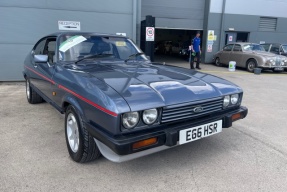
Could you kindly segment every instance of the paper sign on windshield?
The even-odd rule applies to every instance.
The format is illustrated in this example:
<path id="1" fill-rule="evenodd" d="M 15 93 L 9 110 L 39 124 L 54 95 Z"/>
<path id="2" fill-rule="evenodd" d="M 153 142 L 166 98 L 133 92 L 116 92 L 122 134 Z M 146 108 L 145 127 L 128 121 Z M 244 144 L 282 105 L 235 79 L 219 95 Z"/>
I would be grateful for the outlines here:
<path id="1" fill-rule="evenodd" d="M 85 38 L 85 37 L 77 35 L 78 36 L 74 36 L 68 39 L 62 43 L 61 44 L 59 49 L 61 52 L 65 52 L 71 48 L 72 47 L 88 39 Z"/>
<path id="2" fill-rule="evenodd" d="M 124 41 L 116 41 L 116 46 L 118 47 L 122 46 L 126 46 L 126 42 Z"/>

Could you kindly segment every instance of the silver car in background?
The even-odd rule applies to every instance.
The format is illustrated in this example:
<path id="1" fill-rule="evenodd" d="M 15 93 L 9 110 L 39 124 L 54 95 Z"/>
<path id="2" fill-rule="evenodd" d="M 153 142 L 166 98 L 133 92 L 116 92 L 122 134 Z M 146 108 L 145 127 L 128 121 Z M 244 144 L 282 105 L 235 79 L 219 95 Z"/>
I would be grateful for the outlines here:
<path id="1" fill-rule="evenodd" d="M 228 44 L 220 51 L 215 54 L 213 60 L 216 66 L 220 66 L 223 64 L 227 65 L 231 61 L 235 61 L 238 67 L 246 68 L 248 72 L 253 72 L 255 68 L 261 68 L 265 70 L 272 70 L 278 72 L 284 71 L 284 69 L 287 69 L 287 57 L 266 52 L 262 45 L 253 43 L 236 43 L 234 44 Z"/>

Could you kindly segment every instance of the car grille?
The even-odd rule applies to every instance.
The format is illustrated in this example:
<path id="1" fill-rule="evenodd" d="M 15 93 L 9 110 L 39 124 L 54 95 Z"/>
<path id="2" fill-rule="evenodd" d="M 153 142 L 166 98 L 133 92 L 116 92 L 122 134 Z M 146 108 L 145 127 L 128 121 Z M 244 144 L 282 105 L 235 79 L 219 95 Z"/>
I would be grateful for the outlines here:
<path id="1" fill-rule="evenodd" d="M 275 62 L 276 66 L 281 66 L 281 58 L 277 57 L 276 58 Z"/>
<path id="2" fill-rule="evenodd" d="M 223 100 L 221 97 L 220 99 L 208 100 L 201 102 L 193 103 L 185 105 L 176 105 L 168 106 L 163 108 L 161 122 L 164 123 L 182 120 L 196 118 L 209 115 L 216 112 L 221 111 L 223 108 Z M 203 110 L 201 111 L 194 112 L 195 108 L 199 108 Z"/>

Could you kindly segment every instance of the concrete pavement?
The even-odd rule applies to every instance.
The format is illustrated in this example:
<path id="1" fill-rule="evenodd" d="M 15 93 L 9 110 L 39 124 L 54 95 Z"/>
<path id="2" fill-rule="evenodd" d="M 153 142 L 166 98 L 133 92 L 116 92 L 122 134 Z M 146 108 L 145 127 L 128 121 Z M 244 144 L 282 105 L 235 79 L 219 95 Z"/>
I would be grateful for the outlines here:
<path id="1" fill-rule="evenodd" d="M 64 117 L 47 103 L 32 105 L 28 104 L 26 100 L 24 83 L 0 83 L 0 191 L 208 191 L 287 191 L 287 131 L 286 126 L 287 108 L 286 104 L 287 92 L 287 74 L 275 74 L 267 72 L 260 75 L 256 75 L 240 70 L 233 72 L 228 72 L 227 68 L 220 68 L 209 65 L 202 65 L 203 71 L 225 78 L 241 86 L 244 90 L 243 104 L 249 108 L 249 113 L 247 118 L 237 122 L 229 129 L 224 129 L 222 133 L 165 151 L 135 160 L 119 164 L 113 163 L 102 157 L 97 161 L 85 164 L 77 164 L 70 159 L 66 146 L 64 134 Z M 175 62 L 180 66 L 187 67 L 187 62 Z"/>

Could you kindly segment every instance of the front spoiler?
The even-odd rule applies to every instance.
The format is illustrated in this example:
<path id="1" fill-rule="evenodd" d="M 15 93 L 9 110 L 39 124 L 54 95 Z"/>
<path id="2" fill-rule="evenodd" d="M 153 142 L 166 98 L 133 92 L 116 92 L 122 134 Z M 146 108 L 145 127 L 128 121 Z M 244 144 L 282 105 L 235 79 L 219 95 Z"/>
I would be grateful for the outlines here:
<path id="1" fill-rule="evenodd" d="M 124 135 L 116 137 L 110 136 L 89 124 L 85 124 L 90 134 L 94 137 L 99 149 L 103 155 L 108 159 L 115 162 L 121 162 L 133 159 L 167 149 L 174 146 L 178 145 L 179 135 L 179 131 L 185 129 L 197 126 L 219 120 L 223 120 L 223 128 L 228 128 L 232 126 L 232 115 L 240 113 L 240 118 L 235 120 L 243 119 L 247 116 L 248 110 L 246 107 L 241 106 L 239 109 L 236 109 L 223 114 L 216 115 L 209 118 L 204 119 L 186 123 L 169 124 L 163 126 L 167 127 L 163 130 L 143 132 L 144 133 L 135 133 L 131 135 Z M 158 141 L 157 143 L 151 146 L 138 150 L 132 150 L 132 144 L 139 141 L 151 138 L 153 137 L 157 137 Z"/>

